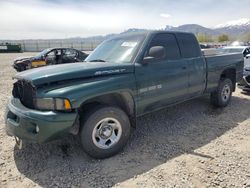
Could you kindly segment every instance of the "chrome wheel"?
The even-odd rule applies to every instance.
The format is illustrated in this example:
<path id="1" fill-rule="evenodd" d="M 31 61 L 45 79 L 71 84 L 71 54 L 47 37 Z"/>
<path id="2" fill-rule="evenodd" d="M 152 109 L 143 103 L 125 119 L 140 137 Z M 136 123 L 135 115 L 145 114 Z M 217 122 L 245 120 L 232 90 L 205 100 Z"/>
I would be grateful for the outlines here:
<path id="1" fill-rule="evenodd" d="M 221 96 L 223 101 L 226 102 L 229 100 L 231 94 L 231 90 L 229 85 L 225 85 L 222 90 Z"/>
<path id="2" fill-rule="evenodd" d="M 98 147 L 102 149 L 109 149 L 119 141 L 121 137 L 122 131 L 121 125 L 119 121 L 113 118 L 104 118 L 96 124 L 92 133 L 92 139 L 94 144 Z"/>

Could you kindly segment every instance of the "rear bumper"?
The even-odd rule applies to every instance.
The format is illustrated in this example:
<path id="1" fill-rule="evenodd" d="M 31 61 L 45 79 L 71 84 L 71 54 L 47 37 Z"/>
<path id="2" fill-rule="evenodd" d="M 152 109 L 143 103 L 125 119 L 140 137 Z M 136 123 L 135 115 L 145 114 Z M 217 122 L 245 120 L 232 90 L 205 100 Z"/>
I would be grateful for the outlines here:
<path id="1" fill-rule="evenodd" d="M 22 105 L 19 99 L 13 98 L 9 102 L 6 110 L 5 117 L 6 131 L 9 136 L 15 136 L 26 141 L 40 143 L 45 142 L 59 138 L 69 133 L 74 123 L 77 116 L 76 112 L 69 113 L 65 113 L 49 111 L 40 111 L 29 109 Z"/>

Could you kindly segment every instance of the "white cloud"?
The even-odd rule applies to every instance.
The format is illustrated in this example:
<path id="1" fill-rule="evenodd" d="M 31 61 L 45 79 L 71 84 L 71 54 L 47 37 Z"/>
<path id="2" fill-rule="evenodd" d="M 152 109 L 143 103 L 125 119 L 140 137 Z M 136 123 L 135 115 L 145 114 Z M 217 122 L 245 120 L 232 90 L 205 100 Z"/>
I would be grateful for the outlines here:
<path id="1" fill-rule="evenodd" d="M 93 2 L 93 4 L 88 4 L 81 2 L 74 4 L 66 2 L 59 4 L 51 3 L 39 0 L 33 1 L 29 1 L 29 0 L 22 2 L 14 0 L 10 1 L 0 1 L 0 39 L 16 39 L 39 38 L 57 38 L 74 37 L 79 36 L 84 37 L 96 35 L 102 35 L 112 33 L 118 33 L 130 28 L 137 28 L 154 29 L 165 24 L 165 20 L 157 20 L 158 13 L 150 10 L 146 6 L 139 9 L 132 4 L 124 4 L 120 2 L 119 3 Z"/>
<path id="2" fill-rule="evenodd" d="M 250 0 L 241 0 L 241 3 L 232 0 L 228 3 L 224 3 L 230 0 L 223 0 L 214 5 L 215 0 L 205 0 L 201 2 L 179 0 L 181 1 L 159 0 L 156 4 L 154 0 L 139 0 L 135 1 L 131 0 L 124 1 L 112 0 L 105 1 L 95 0 L 79 0 L 75 1 L 61 0 L 52 1 L 46 0 L 27 0 L 23 1 L 17 0 L 0 0 L 0 39 L 16 39 L 39 38 L 54 38 L 77 37 L 77 36 L 84 37 L 96 35 L 102 35 L 121 32 L 130 28 L 141 28 L 150 29 L 163 28 L 167 25 L 171 25 L 175 26 L 190 23 L 195 23 L 210 27 L 229 20 L 241 17 L 249 17 L 247 9 Z M 235 13 L 235 10 L 243 10 L 239 12 Z M 212 20 L 211 15 L 216 18 Z"/>
<path id="3" fill-rule="evenodd" d="M 87 11 L 66 7 L 68 6 L 59 7 L 52 4 L 48 4 L 46 5 L 42 4 L 30 5 L 25 4 L 5 3 L 1 4 L 0 17 L 1 30 L 0 31 L 0 36 L 5 33 L 9 34 L 13 32 L 17 36 L 23 33 L 29 33 L 33 35 L 32 33 L 36 33 L 39 35 L 43 35 L 43 33 L 50 33 L 50 36 L 64 33 L 66 36 L 68 32 L 69 33 L 75 35 L 85 33 L 91 33 L 91 31 L 100 30 L 102 29 L 103 31 L 112 29 L 115 31 L 121 28 L 125 18 L 120 15 L 115 16 L 99 11 Z"/>
<path id="4" fill-rule="evenodd" d="M 159 15 L 164 18 L 170 18 L 172 16 L 170 14 L 162 13 Z"/>

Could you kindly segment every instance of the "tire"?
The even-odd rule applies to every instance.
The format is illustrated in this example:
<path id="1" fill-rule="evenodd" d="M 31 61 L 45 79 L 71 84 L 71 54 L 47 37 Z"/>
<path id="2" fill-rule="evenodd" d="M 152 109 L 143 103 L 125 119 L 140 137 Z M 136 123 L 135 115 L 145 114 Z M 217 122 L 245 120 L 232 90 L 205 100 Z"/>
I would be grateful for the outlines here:
<path id="1" fill-rule="evenodd" d="M 217 90 L 212 93 L 211 94 L 211 102 L 214 106 L 219 107 L 226 107 L 229 103 L 231 99 L 233 88 L 233 84 L 231 80 L 227 78 L 222 80 L 221 80 L 218 86 Z"/>
<path id="2" fill-rule="evenodd" d="M 98 106 L 97 108 L 93 109 L 90 113 L 86 114 L 87 117 L 85 121 L 83 120 L 81 121 L 81 125 L 80 138 L 82 146 L 85 152 L 92 157 L 100 159 L 109 157 L 114 155 L 121 151 L 126 144 L 129 138 L 130 134 L 130 122 L 128 117 L 125 112 L 120 109 L 120 108 L 108 106 Z"/>

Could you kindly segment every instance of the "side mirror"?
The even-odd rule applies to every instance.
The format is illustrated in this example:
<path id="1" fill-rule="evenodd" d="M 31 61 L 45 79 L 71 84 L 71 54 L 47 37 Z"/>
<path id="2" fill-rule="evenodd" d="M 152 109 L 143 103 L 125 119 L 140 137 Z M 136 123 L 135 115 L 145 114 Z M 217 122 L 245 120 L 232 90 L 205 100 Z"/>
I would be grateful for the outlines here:
<path id="1" fill-rule="evenodd" d="M 147 64 L 151 62 L 156 58 L 148 56 L 146 58 L 145 56 L 142 62 L 143 64 Z"/>
<path id="2" fill-rule="evenodd" d="M 246 59 L 250 58 L 250 54 L 247 54 L 246 57 Z"/>
<path id="3" fill-rule="evenodd" d="M 164 47 L 162 46 L 154 46 L 150 48 L 146 57 L 144 57 L 143 62 L 144 63 L 148 63 L 154 59 L 160 59 L 165 58 L 166 54 L 166 51 Z"/>

